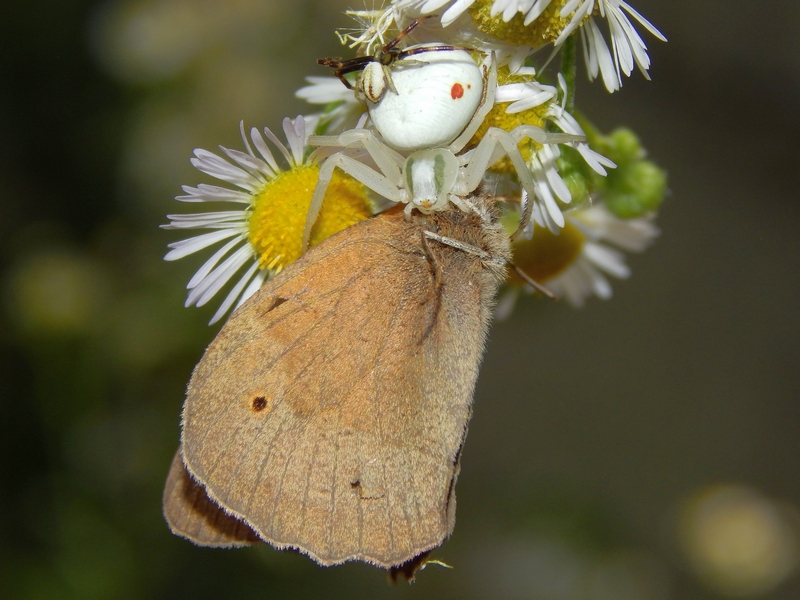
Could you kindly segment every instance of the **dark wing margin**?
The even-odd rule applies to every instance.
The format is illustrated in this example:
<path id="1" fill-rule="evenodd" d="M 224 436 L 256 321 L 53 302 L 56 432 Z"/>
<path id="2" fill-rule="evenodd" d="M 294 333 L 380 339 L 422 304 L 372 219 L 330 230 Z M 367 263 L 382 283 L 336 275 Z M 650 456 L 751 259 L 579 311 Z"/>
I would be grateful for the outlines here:
<path id="1" fill-rule="evenodd" d="M 204 487 L 196 482 L 186 470 L 179 451 L 175 455 L 172 461 L 163 496 L 164 515 L 172 532 L 186 538 L 200 546 L 223 547 L 231 547 L 248 546 L 261 543 L 260 537 L 243 522 L 227 514 L 207 496 Z"/>

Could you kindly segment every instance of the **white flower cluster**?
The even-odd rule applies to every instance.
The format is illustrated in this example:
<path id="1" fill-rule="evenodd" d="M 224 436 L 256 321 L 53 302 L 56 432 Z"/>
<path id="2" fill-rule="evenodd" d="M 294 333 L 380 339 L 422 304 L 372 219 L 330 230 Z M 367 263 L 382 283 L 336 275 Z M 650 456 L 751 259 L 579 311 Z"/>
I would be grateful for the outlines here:
<path id="1" fill-rule="evenodd" d="M 454 207 L 469 212 L 471 196 L 481 188 L 520 207 L 518 232 L 529 239 L 539 227 L 556 235 L 570 223 L 580 223 L 583 242 L 581 255 L 565 265 L 552 285 L 577 305 L 589 294 L 608 298 L 611 289 L 593 266 L 616 277 L 628 276 L 622 253 L 616 251 L 599 254 L 597 242 L 614 220 L 614 228 L 647 232 L 631 250 L 642 250 L 657 232 L 646 216 L 619 220 L 585 186 L 576 190 L 570 173 L 579 170 L 584 181 L 605 177 L 617 164 L 590 146 L 586 131 L 568 109 L 574 83 L 574 58 L 562 61 L 568 76 L 557 73 L 548 79 L 539 76 L 571 38 L 581 37 L 589 77 L 600 75 L 609 91 L 618 89 L 635 64 L 647 76 L 650 57 L 629 16 L 662 41 L 664 37 L 635 10 L 622 0 L 392 0 L 385 8 L 351 12 L 359 27 L 338 33 L 342 43 L 357 50 L 353 59 L 319 59 L 320 63 L 334 69 L 334 76 L 312 76 L 296 96 L 325 109 L 284 124 L 290 151 L 267 128 L 263 133 L 285 156 L 286 168 L 279 166 L 256 129 L 243 138 L 247 152 L 224 149 L 225 158 L 199 149 L 192 163 L 203 172 L 240 188 L 236 191 L 209 185 L 186 187 L 182 202 L 238 202 L 244 210 L 172 216 L 168 228 L 213 230 L 173 244 L 167 259 L 175 259 L 227 240 L 190 281 L 187 305 L 202 305 L 234 278 L 238 278 L 213 320 L 217 320 L 257 290 L 261 283 L 318 241 L 311 233 L 322 217 L 350 204 L 331 201 L 344 176 L 370 193 L 363 204 L 377 211 L 394 204 L 404 204 L 407 212 L 430 213 Z M 313 193 L 288 208 L 283 204 L 286 193 L 277 189 L 291 179 L 303 179 L 314 169 Z M 611 34 L 611 50 L 599 31 L 600 20 L 606 20 Z M 349 212 L 338 227 L 346 227 L 364 216 Z M 269 227 L 281 229 L 280 239 L 264 233 Z M 592 210 L 592 218 L 581 218 L 585 210 Z M 298 210 L 304 225 L 296 227 Z"/>
<path id="2" fill-rule="evenodd" d="M 582 127 L 565 106 L 569 91 L 564 77 L 559 72 L 556 86 L 537 81 L 537 69 L 530 64 L 546 43 L 517 44 L 491 35 L 480 19 L 489 14 L 493 31 L 504 37 L 503 25 L 511 23 L 510 31 L 536 27 L 538 20 L 560 18 L 561 28 L 550 33 L 552 49 L 542 62 L 545 67 L 573 33 L 580 34 L 590 80 L 601 74 L 608 91 L 616 91 L 636 64 L 646 77 L 650 63 L 646 48 L 628 15 L 663 42 L 667 39 L 646 19 L 625 2 L 615 0 L 393 0 L 384 10 L 349 11 L 361 26 L 340 34 L 341 42 L 359 50 L 360 59 L 326 65 L 338 67 L 337 77 L 307 77 L 309 85 L 297 91 L 297 96 L 315 104 L 326 104 L 328 112 L 311 117 L 322 120 L 326 134 L 364 125 L 378 134 L 378 143 L 387 143 L 386 154 L 421 149 L 409 143 L 402 147 L 389 141 L 409 137 L 409 119 L 416 118 L 426 127 L 438 117 L 434 127 L 442 127 L 448 116 L 457 114 L 445 96 L 446 115 L 428 99 L 434 92 L 424 87 L 422 75 L 408 77 L 420 91 L 406 94 L 403 102 L 391 102 L 392 119 L 383 117 L 379 103 L 389 101 L 369 96 L 372 86 L 399 79 L 412 63 L 432 63 L 432 52 L 452 53 L 445 49 L 420 52 L 419 48 L 469 48 L 488 58 L 503 75 L 487 95 L 496 113 L 521 116 L 516 122 L 567 135 L 562 138 L 543 135 L 524 158 L 525 172 L 518 169 L 510 178 L 520 184 L 519 197 L 533 202 L 526 234 L 531 235 L 535 226 L 546 227 L 556 234 L 570 216 L 573 222 L 581 222 L 586 235 L 585 252 L 593 252 L 593 240 L 604 237 L 606 227 L 590 230 L 600 211 L 620 228 L 642 233 L 641 242 L 625 250 L 642 251 L 657 234 L 649 213 L 641 219 L 618 220 L 602 203 L 587 206 L 594 218 L 581 219 L 582 206 L 574 206 L 571 191 L 560 173 L 559 162 L 563 146 L 574 148 L 592 171 L 601 177 L 617 165 L 586 144 Z M 611 295 L 610 287 L 602 276 L 580 277 L 577 272 L 589 273 L 587 266 L 598 262 L 581 260 L 570 266 L 553 285 L 576 306 L 590 293 L 605 299 Z M 465 152 L 462 142 L 454 149 L 464 171 L 483 169 L 495 187 L 505 187 L 491 174 L 492 164 L 476 163 L 475 138 Z M 365 173 L 361 180 L 372 189 L 395 201 L 409 202 L 407 195 L 392 189 L 386 194 L 389 175 L 384 172 L 383 177 Z M 618 277 L 628 277 L 622 252 L 609 252 L 599 266 L 605 273 Z M 514 155 L 496 141 L 491 155 L 494 162 L 504 153 L 514 163 Z M 610 49 L 602 36 L 598 22 L 606 18 L 611 35 Z M 338 166 L 361 172 L 351 159 L 340 156 L 334 160 Z M 353 135 L 325 136 L 325 145 L 343 146 L 343 138 Z M 480 110 L 472 115 L 485 130 L 491 118 Z M 520 125 L 505 128 L 514 138 L 521 137 Z M 416 117 L 394 118 L 397 113 L 411 113 L 415 102 Z M 381 161 L 372 155 L 372 166 L 392 161 L 387 155 Z M 358 76 L 347 80 L 343 75 L 356 71 Z M 561 281 L 586 282 L 566 286 Z M 487 6 L 488 12 L 470 14 Z"/>

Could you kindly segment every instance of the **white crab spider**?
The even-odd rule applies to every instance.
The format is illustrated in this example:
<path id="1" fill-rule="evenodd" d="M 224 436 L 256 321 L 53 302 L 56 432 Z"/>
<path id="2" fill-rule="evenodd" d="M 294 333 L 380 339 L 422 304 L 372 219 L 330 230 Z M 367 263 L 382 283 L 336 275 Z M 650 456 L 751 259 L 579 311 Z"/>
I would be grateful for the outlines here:
<path id="1" fill-rule="evenodd" d="M 526 137 L 542 144 L 581 141 L 582 137 L 569 134 L 549 133 L 538 127 L 520 124 L 510 132 L 491 126 L 475 148 L 460 153 L 476 132 L 493 106 L 498 79 L 493 57 L 482 68 L 484 75 L 480 80 L 482 97 L 474 110 L 458 103 L 461 98 L 435 98 L 432 105 L 424 104 L 424 99 L 430 96 L 427 88 L 415 84 L 428 80 L 425 70 L 447 61 L 451 54 L 467 54 L 461 51 L 433 52 L 434 63 L 411 66 L 392 74 L 398 93 L 387 92 L 380 103 L 368 107 L 372 120 L 383 139 L 369 129 L 353 129 L 336 136 L 309 136 L 308 143 L 313 146 L 349 148 L 363 147 L 377 166 L 376 170 L 343 151 L 332 154 L 322 164 L 317 185 L 313 194 L 303 236 L 303 247 L 307 248 L 310 233 L 335 168 L 339 168 L 378 194 L 393 202 L 406 204 L 405 212 L 408 216 L 414 208 L 426 214 L 447 209 L 451 204 L 467 212 L 471 210 L 471 203 L 464 198 L 477 189 L 489 167 L 506 155 L 511 160 L 521 184 L 530 199 L 535 197 L 535 182 L 517 146 Z M 426 122 L 426 127 L 414 128 L 414 122 L 403 121 L 393 122 L 390 116 L 415 112 L 425 119 L 427 110 L 440 115 L 440 122 Z M 461 83 L 462 70 L 454 69 L 447 78 L 441 76 L 434 79 L 433 84 L 447 89 Z M 544 200 L 554 204 L 547 207 L 559 227 L 564 225 L 563 216 L 552 198 Z M 523 212 L 520 230 L 524 227 L 530 215 L 531 203 L 529 199 Z M 378 116 L 391 100 L 396 104 L 391 110 L 386 110 L 388 125 Z M 461 57 L 454 57 L 457 64 L 462 62 Z M 417 105 L 423 102 L 421 114 Z M 429 139 L 442 140 L 434 144 Z"/>

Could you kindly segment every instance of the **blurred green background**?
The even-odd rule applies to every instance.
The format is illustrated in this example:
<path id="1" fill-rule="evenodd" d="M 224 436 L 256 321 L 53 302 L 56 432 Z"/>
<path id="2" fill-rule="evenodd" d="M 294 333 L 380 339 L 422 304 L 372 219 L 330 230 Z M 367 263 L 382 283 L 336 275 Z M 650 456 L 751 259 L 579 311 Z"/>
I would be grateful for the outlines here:
<path id="1" fill-rule="evenodd" d="M 42 0 L 6 3 L 2 12 L 0 172 L 0 386 L 3 398 L 0 425 L 0 596 L 7 598 L 524 598 L 554 600 L 641 600 L 800 597 L 797 569 L 800 532 L 799 277 L 797 142 L 800 137 L 800 4 L 786 0 L 764 3 L 703 0 L 681 3 L 638 0 L 633 4 L 671 39 L 667 45 L 643 34 L 652 51 L 652 83 L 636 75 L 614 96 L 580 78 L 578 106 L 604 130 L 623 124 L 635 129 L 653 159 L 669 171 L 671 192 L 658 219 L 663 235 L 649 251 L 632 259 L 633 279 L 615 285 L 615 298 L 575 311 L 565 303 L 523 302 L 509 321 L 493 326 L 458 486 L 458 523 L 453 537 L 435 556 L 455 568 L 428 567 L 413 586 L 389 587 L 382 572 L 358 563 L 323 570 L 304 557 L 263 548 L 232 551 L 201 549 L 171 535 L 161 517 L 161 488 L 179 436 L 179 413 L 191 369 L 218 328 L 205 326 L 216 308 L 183 309 L 184 285 L 204 256 L 165 264 L 166 244 L 181 237 L 159 229 L 182 185 L 210 181 L 189 165 L 194 147 L 238 146 L 238 122 L 280 128 L 280 118 L 314 110 L 292 96 L 306 75 L 325 74 L 313 59 L 342 53 L 332 28 L 350 26 L 340 0 Z"/>

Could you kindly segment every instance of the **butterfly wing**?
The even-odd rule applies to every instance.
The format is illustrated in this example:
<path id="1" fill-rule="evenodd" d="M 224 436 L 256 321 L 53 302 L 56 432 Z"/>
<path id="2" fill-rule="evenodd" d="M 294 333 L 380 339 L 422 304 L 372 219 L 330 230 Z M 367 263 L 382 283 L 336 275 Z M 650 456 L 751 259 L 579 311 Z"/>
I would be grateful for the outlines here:
<path id="1" fill-rule="evenodd" d="M 208 497 L 203 486 L 196 482 L 186 470 L 179 451 L 173 459 L 167 479 L 163 497 L 164 515 L 173 533 L 186 537 L 199 545 L 218 547 L 231 547 L 252 545 L 261 541 L 258 537 L 247 525 L 228 514 Z"/>
<path id="2" fill-rule="evenodd" d="M 424 239 L 420 226 L 395 213 L 370 219 L 333 236 L 269 282 L 230 318 L 197 366 L 189 386 L 183 416 L 183 456 L 186 467 L 205 488 L 211 498 L 277 548 L 297 548 L 325 566 L 358 559 L 385 567 L 398 565 L 439 544 L 453 531 L 455 506 L 454 487 L 489 317 L 489 305 L 499 282 L 488 276 L 477 257 Z"/>

